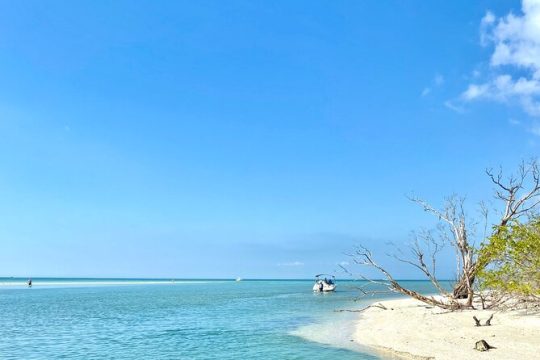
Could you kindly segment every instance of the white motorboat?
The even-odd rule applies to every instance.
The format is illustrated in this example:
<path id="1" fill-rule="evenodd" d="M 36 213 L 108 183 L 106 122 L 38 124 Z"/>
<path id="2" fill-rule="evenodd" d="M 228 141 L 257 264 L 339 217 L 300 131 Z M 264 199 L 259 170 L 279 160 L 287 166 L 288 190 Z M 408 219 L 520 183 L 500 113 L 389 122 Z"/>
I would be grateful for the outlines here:
<path id="1" fill-rule="evenodd" d="M 335 276 L 327 274 L 318 274 L 315 278 L 315 283 L 313 286 L 313 291 L 316 292 L 330 292 L 335 291 L 336 285 L 335 280 Z"/>

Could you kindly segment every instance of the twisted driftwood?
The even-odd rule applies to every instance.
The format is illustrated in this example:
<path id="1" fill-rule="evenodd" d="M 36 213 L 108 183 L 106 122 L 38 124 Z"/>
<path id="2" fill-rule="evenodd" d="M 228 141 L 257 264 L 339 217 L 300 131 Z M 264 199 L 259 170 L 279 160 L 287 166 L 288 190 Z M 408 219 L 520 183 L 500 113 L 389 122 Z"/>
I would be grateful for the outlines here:
<path id="1" fill-rule="evenodd" d="M 475 326 L 479 327 L 482 326 L 491 326 L 491 321 L 493 318 L 494 314 L 491 314 L 491 315 L 486 321 L 484 325 L 481 325 L 481 323 L 479 319 L 475 316 L 473 316 L 474 322 L 475 320 Z"/>

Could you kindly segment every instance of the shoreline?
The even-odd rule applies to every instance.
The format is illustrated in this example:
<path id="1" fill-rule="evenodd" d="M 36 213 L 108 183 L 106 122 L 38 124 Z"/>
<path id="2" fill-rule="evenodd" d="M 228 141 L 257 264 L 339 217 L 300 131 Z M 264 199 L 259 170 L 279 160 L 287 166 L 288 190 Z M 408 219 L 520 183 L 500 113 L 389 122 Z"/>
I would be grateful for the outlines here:
<path id="1" fill-rule="evenodd" d="M 454 360 L 458 358 L 489 359 L 489 360 L 532 359 L 540 353 L 540 313 L 526 314 L 522 311 L 465 310 L 452 312 L 429 306 L 413 299 L 405 299 L 381 301 L 372 304 L 382 304 L 386 309 L 378 307 L 371 307 L 363 311 L 355 321 L 356 328 L 353 338 L 356 343 L 371 349 L 381 356 L 401 359 L 418 360 Z M 480 352 L 474 349 L 475 341 L 484 340 L 495 348 L 485 352 Z M 493 313 L 492 326 L 476 327 L 472 318 L 476 316 L 482 320 L 486 319 Z"/>

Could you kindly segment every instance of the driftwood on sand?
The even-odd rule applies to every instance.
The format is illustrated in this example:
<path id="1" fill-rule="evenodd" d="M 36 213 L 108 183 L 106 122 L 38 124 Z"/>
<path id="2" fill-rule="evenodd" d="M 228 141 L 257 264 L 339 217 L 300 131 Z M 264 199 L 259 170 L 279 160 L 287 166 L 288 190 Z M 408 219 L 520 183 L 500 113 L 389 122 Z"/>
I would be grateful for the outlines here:
<path id="1" fill-rule="evenodd" d="M 494 314 L 491 314 L 491 315 L 486 321 L 484 325 L 481 325 L 481 323 L 479 319 L 475 316 L 473 316 L 474 322 L 475 320 L 475 326 L 479 327 L 482 326 L 491 326 L 491 321 L 493 318 Z"/>
<path id="2" fill-rule="evenodd" d="M 490 345 L 484 340 L 480 340 L 475 343 L 475 350 L 483 352 L 485 351 L 489 351 L 490 349 L 494 349 L 494 347 Z"/>
<path id="3" fill-rule="evenodd" d="M 380 308 L 384 310 L 388 310 L 389 309 L 382 304 L 378 303 L 379 304 L 372 304 L 363 308 L 359 309 L 352 310 L 348 309 L 341 309 L 333 310 L 336 312 L 361 312 L 374 307 Z M 393 310 L 392 308 L 391 310 Z"/>

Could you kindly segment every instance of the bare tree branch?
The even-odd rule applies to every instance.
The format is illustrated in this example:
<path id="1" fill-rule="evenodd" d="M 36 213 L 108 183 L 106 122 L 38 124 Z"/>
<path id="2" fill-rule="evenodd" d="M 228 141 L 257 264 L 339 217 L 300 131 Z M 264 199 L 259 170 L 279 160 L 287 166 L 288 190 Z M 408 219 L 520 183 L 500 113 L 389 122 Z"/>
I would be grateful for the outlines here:
<path id="1" fill-rule="evenodd" d="M 359 290 L 366 295 L 380 293 L 380 288 L 409 296 L 428 304 L 451 310 L 466 308 L 474 308 L 473 302 L 480 302 L 483 309 L 488 309 L 504 305 L 510 297 L 506 294 L 494 293 L 483 293 L 478 291 L 475 282 L 477 272 L 487 265 L 485 260 L 476 257 L 476 227 L 483 225 L 482 239 L 488 239 L 511 221 L 524 216 L 531 216 L 532 212 L 540 205 L 540 164 L 535 159 L 521 163 L 516 174 L 504 178 L 502 168 L 496 172 L 487 168 L 486 173 L 495 186 L 494 193 L 496 199 L 502 201 L 503 211 L 494 213 L 501 215 L 494 225 L 489 227 L 490 212 L 486 203 L 480 203 L 480 221 L 471 220 L 465 213 L 465 198 L 454 195 L 446 199 L 442 208 L 436 208 L 426 201 L 417 197 L 407 198 L 438 219 L 436 236 L 430 231 L 421 231 L 414 234 L 414 241 L 410 244 L 409 253 L 405 254 L 398 248 L 399 254 L 389 255 L 398 261 L 414 267 L 427 277 L 442 296 L 441 298 L 429 297 L 404 287 L 382 266 L 375 261 L 371 252 L 366 248 L 361 246 L 352 256 L 355 264 L 376 269 L 384 279 L 374 280 L 362 275 L 359 277 L 367 282 Z M 446 244 L 450 244 L 456 253 L 456 285 L 451 293 L 445 289 L 437 279 L 437 256 Z M 523 303 L 538 305 L 540 298 L 531 297 L 523 299 Z M 461 303 L 459 299 L 467 299 Z M 348 270 L 342 267 L 349 274 Z"/>
<path id="2" fill-rule="evenodd" d="M 446 309 L 455 310 L 462 306 L 451 298 L 450 297 L 448 302 L 442 301 L 444 300 L 425 296 L 415 291 L 403 287 L 399 282 L 395 280 L 389 272 L 375 261 L 370 250 L 362 246 L 355 252 L 355 260 L 358 264 L 371 267 L 379 271 L 386 279 L 384 282 L 374 281 L 365 277 L 361 277 L 368 282 L 387 286 L 389 291 L 400 293 L 414 298 L 428 304 Z"/>

